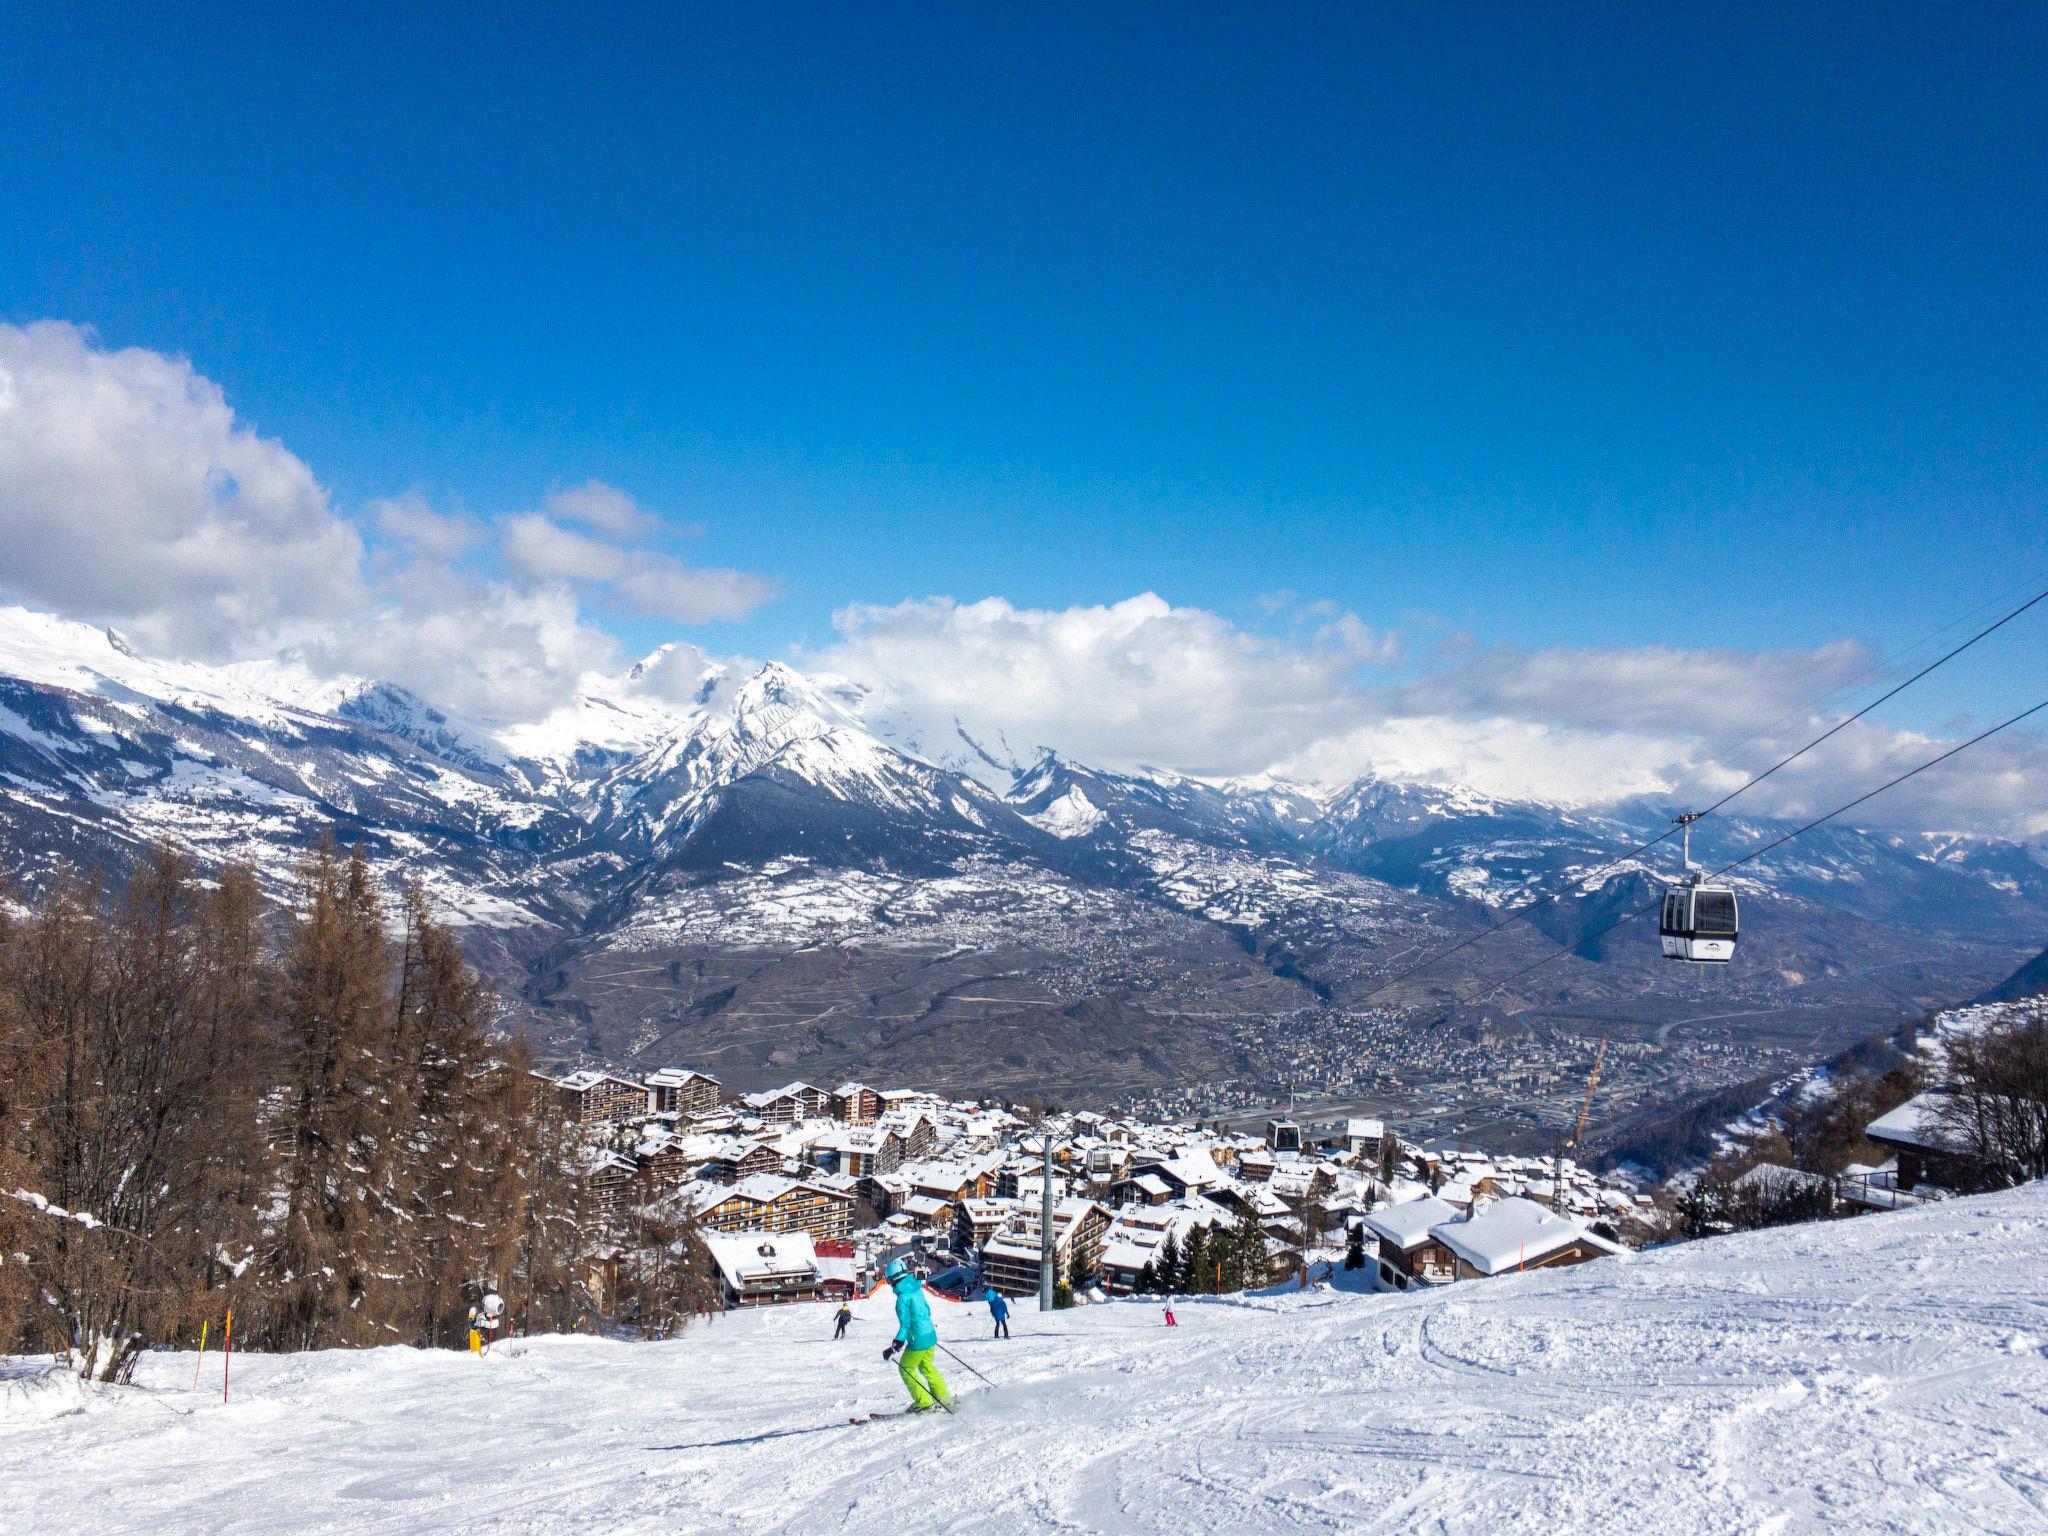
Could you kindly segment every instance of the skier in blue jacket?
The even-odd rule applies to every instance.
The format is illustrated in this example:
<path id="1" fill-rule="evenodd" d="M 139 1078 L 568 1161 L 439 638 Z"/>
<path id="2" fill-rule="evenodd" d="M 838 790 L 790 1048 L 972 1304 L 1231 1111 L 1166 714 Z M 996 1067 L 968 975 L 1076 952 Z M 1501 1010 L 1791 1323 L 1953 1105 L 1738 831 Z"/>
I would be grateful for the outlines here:
<path id="1" fill-rule="evenodd" d="M 1008 1318 L 1010 1310 L 1007 1300 L 992 1287 L 986 1289 L 985 1296 L 994 1324 L 993 1338 L 1009 1338 Z"/>
<path id="2" fill-rule="evenodd" d="M 913 1400 L 912 1412 L 928 1411 L 939 1405 L 951 1410 L 951 1394 L 934 1361 L 937 1337 L 921 1280 L 900 1257 L 890 1262 L 883 1276 L 895 1293 L 899 1333 L 884 1353 L 885 1360 L 896 1360 L 901 1377 Z"/>

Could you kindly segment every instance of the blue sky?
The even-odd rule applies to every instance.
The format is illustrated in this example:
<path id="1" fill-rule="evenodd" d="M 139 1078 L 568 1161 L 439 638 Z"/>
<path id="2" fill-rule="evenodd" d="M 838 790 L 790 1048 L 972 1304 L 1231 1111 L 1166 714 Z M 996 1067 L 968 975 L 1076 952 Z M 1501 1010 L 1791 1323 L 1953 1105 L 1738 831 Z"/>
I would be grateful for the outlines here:
<path id="1" fill-rule="evenodd" d="M 180 356 L 317 474 L 343 516 L 405 491 L 482 518 L 537 507 L 547 490 L 599 478 L 674 525 L 653 542 L 693 563 L 761 573 L 777 593 L 739 618 L 686 630 L 704 648 L 764 655 L 831 645 L 834 609 L 939 595 L 1056 610 L 1153 592 L 1259 631 L 1279 590 L 1415 634 L 1446 626 L 1509 647 L 1900 645 L 2047 564 L 2048 13 L 2037 7 L 1035 7 L 578 8 L 468 17 L 416 4 L 314 18 L 134 7 L 11 9 L 0 22 L 0 319 L 89 325 L 101 344 Z M 2039 690 L 2040 629 L 1901 720 L 1927 725 Z M 631 646 L 677 631 L 592 592 L 586 604 Z"/>

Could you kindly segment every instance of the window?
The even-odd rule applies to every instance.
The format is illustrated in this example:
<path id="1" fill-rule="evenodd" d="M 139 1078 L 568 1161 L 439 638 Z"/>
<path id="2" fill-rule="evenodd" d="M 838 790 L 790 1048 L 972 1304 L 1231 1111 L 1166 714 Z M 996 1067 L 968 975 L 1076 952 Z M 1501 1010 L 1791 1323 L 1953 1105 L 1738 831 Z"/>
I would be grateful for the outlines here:
<path id="1" fill-rule="evenodd" d="M 1694 895 L 1694 931 L 1702 936 L 1727 937 L 1737 933 L 1737 909 L 1734 894 L 1726 890 L 1703 889 Z"/>

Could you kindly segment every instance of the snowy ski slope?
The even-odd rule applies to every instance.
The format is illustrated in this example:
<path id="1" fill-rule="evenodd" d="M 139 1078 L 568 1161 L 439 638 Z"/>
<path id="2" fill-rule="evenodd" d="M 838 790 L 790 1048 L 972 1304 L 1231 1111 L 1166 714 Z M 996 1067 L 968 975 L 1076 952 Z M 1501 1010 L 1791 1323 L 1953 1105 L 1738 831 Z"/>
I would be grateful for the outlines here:
<path id="1" fill-rule="evenodd" d="M 0 1532 L 61 1533 L 512 1532 L 1196 1532 L 2036 1532 L 2048 1529 L 2048 1189 L 2036 1188 L 1919 1211 L 1753 1235 L 1407 1297 L 1322 1292 L 1182 1305 L 1171 1332 L 1151 1304 L 1117 1303 L 1049 1317 L 1020 1311 L 1010 1343 L 986 1342 L 983 1308 L 939 1307 L 942 1337 L 1001 1384 L 964 1400 L 959 1418 L 846 1423 L 849 1412 L 895 1403 L 883 1298 L 835 1346 L 826 1305 L 727 1319 L 660 1346 L 555 1337 L 510 1343 L 488 1360 L 402 1350 L 238 1360 L 233 1405 L 219 1406 L 217 1362 L 193 1396 L 190 1355 L 148 1361 L 145 1392 L 89 1392 L 65 1380 L 17 1378 L 0 1388 Z M 956 1388 L 980 1386 L 948 1362 Z"/>

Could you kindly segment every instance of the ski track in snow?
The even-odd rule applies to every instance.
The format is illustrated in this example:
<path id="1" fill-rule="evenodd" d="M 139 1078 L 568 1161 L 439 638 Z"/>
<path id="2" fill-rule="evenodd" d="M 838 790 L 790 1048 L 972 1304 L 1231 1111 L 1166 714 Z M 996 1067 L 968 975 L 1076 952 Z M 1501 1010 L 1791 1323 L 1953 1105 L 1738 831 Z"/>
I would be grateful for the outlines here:
<path id="1" fill-rule="evenodd" d="M 2048 1186 L 2008 1194 L 1395 1297 L 1327 1290 L 1180 1303 L 1180 1328 L 1165 1330 L 1155 1303 L 1123 1302 L 1045 1316 L 1019 1311 L 1009 1343 L 987 1341 L 985 1308 L 938 1306 L 941 1340 L 998 1381 L 993 1391 L 944 1358 L 961 1414 L 848 1424 L 850 1413 L 899 1406 L 901 1391 L 879 1352 L 894 1330 L 887 1297 L 868 1299 L 845 1343 L 832 1343 L 829 1304 L 738 1315 L 656 1345 L 559 1336 L 507 1342 L 490 1359 L 398 1349 L 236 1359 L 234 1403 L 219 1406 L 217 1356 L 194 1395 L 191 1354 L 150 1356 L 135 1390 L 84 1388 L 16 1361 L 0 1372 L 0 1530 L 25 1533 L 598 1532 L 1353 1532 L 2048 1532 Z"/>

